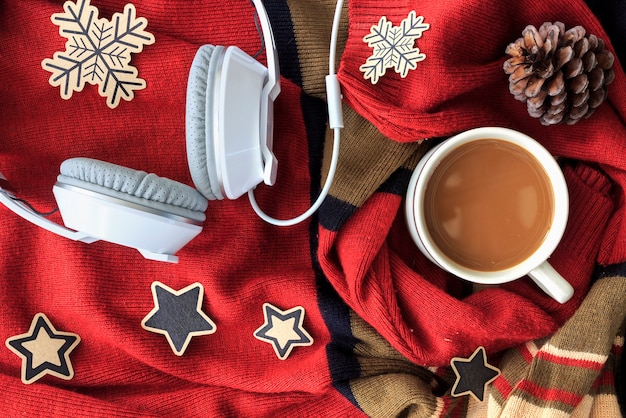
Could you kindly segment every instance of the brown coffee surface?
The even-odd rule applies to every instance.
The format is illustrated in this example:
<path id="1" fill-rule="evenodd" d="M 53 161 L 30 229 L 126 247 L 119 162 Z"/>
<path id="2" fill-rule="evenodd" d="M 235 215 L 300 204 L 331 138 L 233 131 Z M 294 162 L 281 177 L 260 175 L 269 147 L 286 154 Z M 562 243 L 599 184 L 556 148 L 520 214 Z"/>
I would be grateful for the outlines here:
<path id="1" fill-rule="evenodd" d="M 437 247 L 453 261 L 467 268 L 483 271 L 493 271 L 505 269 L 520 263 L 530 256 L 543 242 L 550 227 L 554 211 L 554 200 L 550 181 L 544 169 L 528 151 L 514 144 L 499 139 L 485 139 L 464 144 L 443 159 L 434 172 L 425 192 L 424 213 L 429 234 Z"/>

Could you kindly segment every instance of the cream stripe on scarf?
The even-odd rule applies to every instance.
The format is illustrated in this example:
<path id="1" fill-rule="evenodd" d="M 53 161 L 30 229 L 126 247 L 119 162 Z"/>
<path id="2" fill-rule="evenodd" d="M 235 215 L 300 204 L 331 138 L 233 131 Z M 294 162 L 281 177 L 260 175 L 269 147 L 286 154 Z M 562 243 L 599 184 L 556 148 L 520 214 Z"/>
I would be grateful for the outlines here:
<path id="1" fill-rule="evenodd" d="M 501 365 L 503 376 L 509 380 L 513 390 L 507 400 L 494 391 L 496 401 L 503 402 L 502 416 L 566 416 L 577 408 L 581 411 L 586 410 L 588 401 L 582 401 L 588 397 L 594 398 L 599 392 L 593 387 L 594 383 L 603 372 L 612 372 L 613 366 L 609 355 L 617 334 L 626 314 L 626 301 L 623 296 L 626 292 L 626 280 L 621 276 L 604 278 L 596 282 L 590 290 L 585 300 L 571 319 L 545 343 L 534 358 L 525 376 L 519 376 L 520 380 L 514 379 L 517 373 L 510 370 L 519 368 L 519 356 L 505 356 Z M 603 400 L 603 405 L 597 404 L 598 410 L 615 409 L 616 397 L 610 393 L 605 394 L 610 397 L 594 399 L 594 410 L 596 406 L 596 400 Z M 608 370 L 601 371 L 597 364 L 600 360 Z M 532 351 L 532 345 L 527 344 L 525 349 Z M 575 405 L 577 395 L 580 401 Z M 581 329 L 586 333 L 581 336 Z M 517 350 L 521 357 L 523 353 Z M 558 361 L 564 359 L 572 361 Z"/>
<path id="2" fill-rule="evenodd" d="M 549 343 L 547 343 L 541 348 L 540 352 L 545 352 L 557 357 L 570 360 L 589 362 L 596 363 L 600 369 L 606 361 L 608 357 L 607 355 L 598 354 L 587 352 L 576 351 L 572 350 L 568 350 L 556 347 Z"/>
<path id="3" fill-rule="evenodd" d="M 530 341 L 525 344 L 528 351 L 532 356 L 533 357 L 535 357 L 539 351 L 539 349 L 537 345 L 534 341 Z"/>

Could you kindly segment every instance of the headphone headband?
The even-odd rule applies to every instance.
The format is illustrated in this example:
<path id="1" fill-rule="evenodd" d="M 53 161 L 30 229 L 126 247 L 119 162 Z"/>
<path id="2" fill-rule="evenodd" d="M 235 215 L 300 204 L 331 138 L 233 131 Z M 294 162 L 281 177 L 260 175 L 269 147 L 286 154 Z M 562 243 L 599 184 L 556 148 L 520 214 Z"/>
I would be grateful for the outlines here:
<path id="1" fill-rule="evenodd" d="M 280 92 L 280 74 L 278 56 L 273 34 L 271 26 L 267 12 L 261 0 L 252 0 L 256 10 L 262 30 L 266 53 L 268 73 L 268 81 L 264 89 L 264 91 L 273 102 Z"/>
<path id="2" fill-rule="evenodd" d="M 61 225 L 51 221 L 20 201 L 15 199 L 12 193 L 6 188 L 2 187 L 0 190 L 0 203 L 7 207 L 10 210 L 26 220 L 34 224 L 55 234 L 75 241 L 79 241 L 87 243 L 92 243 L 99 240 L 83 232 L 69 229 Z M 5 183 L 8 184 L 8 183 L 5 178 Z"/>
<path id="3" fill-rule="evenodd" d="M 280 73 L 277 49 L 275 43 L 273 33 L 267 12 L 261 0 L 252 0 L 261 26 L 266 54 L 268 74 L 268 80 L 262 91 L 261 104 L 261 127 L 268 127 L 260 132 L 260 142 L 261 150 L 264 166 L 263 179 L 264 183 L 271 186 L 275 184 L 277 173 L 277 168 L 278 162 L 273 152 L 273 103 L 280 92 Z"/>

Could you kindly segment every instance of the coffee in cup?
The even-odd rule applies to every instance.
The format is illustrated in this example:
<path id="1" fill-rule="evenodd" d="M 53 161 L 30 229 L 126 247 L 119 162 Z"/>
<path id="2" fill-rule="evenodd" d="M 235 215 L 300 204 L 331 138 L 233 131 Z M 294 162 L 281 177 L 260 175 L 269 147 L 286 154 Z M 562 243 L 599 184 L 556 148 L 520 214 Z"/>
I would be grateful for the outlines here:
<path id="1" fill-rule="evenodd" d="M 407 195 L 406 212 L 409 229 L 420 250 L 437 265 L 466 280 L 483 284 L 500 284 L 528 275 L 545 291 L 561 303 L 572 297 L 573 287 L 546 262 L 562 237 L 568 217 L 568 193 L 563 174 L 555 160 L 537 141 L 519 132 L 504 128 L 478 128 L 457 135 L 434 147 L 422 158 L 411 179 Z"/>

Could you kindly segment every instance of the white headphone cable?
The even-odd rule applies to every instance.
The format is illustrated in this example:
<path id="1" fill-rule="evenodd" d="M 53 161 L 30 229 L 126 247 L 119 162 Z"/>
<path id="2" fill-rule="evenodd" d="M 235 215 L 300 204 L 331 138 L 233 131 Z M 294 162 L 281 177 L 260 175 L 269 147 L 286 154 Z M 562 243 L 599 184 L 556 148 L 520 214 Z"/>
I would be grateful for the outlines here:
<path id="1" fill-rule="evenodd" d="M 331 160 L 327 177 L 323 187 L 318 197 L 311 207 L 305 212 L 295 218 L 283 220 L 273 218 L 267 215 L 259 206 L 254 195 L 254 189 L 248 191 L 248 196 L 252 207 L 257 215 L 266 222 L 276 226 L 290 226 L 295 225 L 307 219 L 311 216 L 318 210 L 329 193 L 337 168 L 340 144 L 340 131 L 343 126 L 340 85 L 336 75 L 335 68 L 339 24 L 343 6 L 343 0 L 338 0 L 336 5 L 331 34 L 329 58 L 329 73 L 326 77 L 326 85 L 329 119 L 329 125 L 333 132 L 333 146 Z"/>

